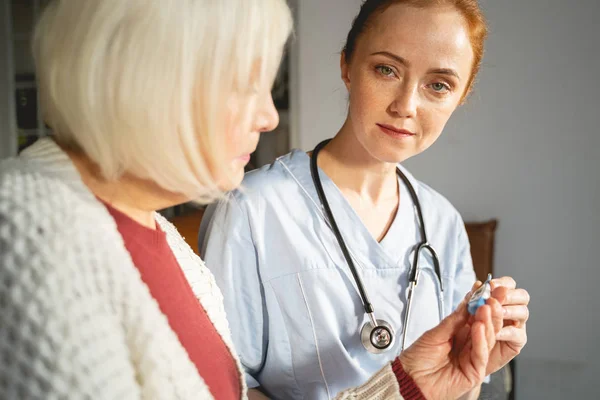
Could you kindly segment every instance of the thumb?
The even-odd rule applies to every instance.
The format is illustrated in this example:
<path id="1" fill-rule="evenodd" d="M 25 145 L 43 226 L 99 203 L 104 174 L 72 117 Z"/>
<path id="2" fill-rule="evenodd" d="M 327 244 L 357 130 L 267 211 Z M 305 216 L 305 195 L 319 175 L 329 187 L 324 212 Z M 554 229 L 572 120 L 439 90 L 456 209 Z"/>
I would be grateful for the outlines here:
<path id="1" fill-rule="evenodd" d="M 467 309 L 467 301 L 465 298 L 459 305 L 454 312 L 447 317 L 436 327 L 429 332 L 432 338 L 435 338 L 436 341 L 450 341 L 468 321 L 469 317 Z"/>

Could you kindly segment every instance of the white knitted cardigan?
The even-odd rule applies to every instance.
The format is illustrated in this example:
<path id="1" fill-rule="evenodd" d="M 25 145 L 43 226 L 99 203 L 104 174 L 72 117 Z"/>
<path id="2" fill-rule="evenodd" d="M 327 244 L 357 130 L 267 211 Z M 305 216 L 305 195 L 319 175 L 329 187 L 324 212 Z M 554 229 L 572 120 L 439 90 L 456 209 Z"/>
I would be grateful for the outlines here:
<path id="1" fill-rule="evenodd" d="M 51 139 L 41 139 L 17 158 L 0 162 L 0 399 L 212 399 L 211 393 L 142 280 L 127 251 L 113 219 L 105 208 L 86 187 L 67 155 Z M 156 221 L 167 234 L 167 240 L 193 291 L 235 359 L 239 372 L 242 398 L 246 398 L 246 387 L 238 358 L 234 352 L 221 294 L 212 275 L 170 223 L 157 214 Z M 396 379 L 389 365 L 363 386 L 340 393 L 339 398 L 401 399 Z"/>

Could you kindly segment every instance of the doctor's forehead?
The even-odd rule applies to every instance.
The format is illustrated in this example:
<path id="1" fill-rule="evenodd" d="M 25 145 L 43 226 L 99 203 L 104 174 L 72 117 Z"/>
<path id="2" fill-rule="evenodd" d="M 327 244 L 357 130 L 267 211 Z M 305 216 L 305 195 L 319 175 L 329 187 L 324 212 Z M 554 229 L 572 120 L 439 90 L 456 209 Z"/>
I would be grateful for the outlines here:
<path id="1" fill-rule="evenodd" d="M 428 67 L 452 68 L 463 70 L 463 75 L 469 75 L 474 56 L 466 21 L 459 11 L 451 7 L 433 7 L 419 8 L 398 4 L 389 7 L 382 13 L 373 16 L 368 26 L 357 42 L 357 53 L 362 57 L 379 52 L 389 52 L 399 56 L 410 63 L 428 64 Z"/>

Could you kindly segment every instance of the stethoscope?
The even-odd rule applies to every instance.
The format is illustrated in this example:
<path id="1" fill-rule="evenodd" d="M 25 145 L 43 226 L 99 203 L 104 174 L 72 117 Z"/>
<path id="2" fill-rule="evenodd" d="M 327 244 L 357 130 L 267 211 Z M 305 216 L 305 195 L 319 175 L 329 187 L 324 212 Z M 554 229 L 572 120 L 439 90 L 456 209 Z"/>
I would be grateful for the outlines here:
<path id="1" fill-rule="evenodd" d="M 329 139 L 318 144 L 313 151 L 310 166 L 312 178 L 322 205 L 351 272 L 359 292 L 364 309 L 369 319 L 363 326 L 360 332 L 361 342 L 368 352 L 377 354 L 382 353 L 391 348 L 395 341 L 395 333 L 393 327 L 386 321 L 375 317 L 374 310 L 354 263 L 333 215 L 322 186 L 318 171 L 317 160 L 318 154 L 321 150 L 331 140 Z M 407 187 L 416 210 L 419 222 L 421 241 L 416 247 L 413 264 L 409 274 L 409 282 L 407 302 L 407 309 L 404 317 L 402 345 L 400 351 L 404 351 L 410 318 L 414 291 L 420 277 L 419 258 L 421 251 L 426 250 L 430 252 L 433 262 L 434 268 L 439 284 L 438 304 L 440 321 L 443 317 L 443 287 L 439 259 L 434 248 L 428 243 L 423 216 L 419 201 L 413 186 L 403 172 L 397 167 L 396 172 Z"/>

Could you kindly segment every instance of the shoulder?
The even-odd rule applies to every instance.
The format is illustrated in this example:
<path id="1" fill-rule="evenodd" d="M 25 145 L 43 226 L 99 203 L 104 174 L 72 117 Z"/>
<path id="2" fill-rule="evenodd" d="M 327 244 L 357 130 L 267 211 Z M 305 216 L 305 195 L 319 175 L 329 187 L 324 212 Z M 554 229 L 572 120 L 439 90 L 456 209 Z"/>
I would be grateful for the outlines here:
<path id="1" fill-rule="evenodd" d="M 103 256 L 113 251 L 106 243 L 107 235 L 95 234 L 85 229 L 105 229 L 106 225 L 102 220 L 94 219 L 92 208 L 78 195 L 77 190 L 57 174 L 53 175 L 30 161 L 16 159 L 0 164 L 0 297 L 7 300 L 0 308 L 0 335 L 6 339 L 4 344 L 13 349 L 7 365 L 14 365 L 0 375 L 15 373 L 19 365 L 29 368 L 27 376 L 20 379 L 33 388 L 37 387 L 33 381 L 44 383 L 49 391 L 63 394 L 60 380 L 76 382 L 69 390 L 84 397 L 90 387 L 85 383 L 94 381 L 99 375 L 82 375 L 80 367 L 87 360 L 97 360 L 98 352 L 106 346 L 118 345 L 121 340 L 119 323 L 107 310 L 106 296 L 108 283 L 113 283 L 104 268 L 109 264 Z M 127 370 L 127 359 L 115 357 L 118 367 Z M 44 368 L 38 368 L 40 360 L 44 361 Z M 5 336 L 6 329 L 10 330 L 11 335 Z M 63 355 L 70 355 L 68 361 Z"/>
<path id="2" fill-rule="evenodd" d="M 306 181 L 310 175 L 308 154 L 300 150 L 294 150 L 289 153 L 276 159 L 273 163 L 247 173 L 240 187 L 226 194 L 223 198 L 207 207 L 202 218 L 199 235 L 199 247 L 203 255 L 208 240 L 214 240 L 217 235 L 220 241 L 231 244 L 235 239 L 250 245 L 249 232 L 255 229 L 259 230 L 266 225 L 268 221 L 276 220 L 280 217 L 292 215 L 300 209 L 299 204 L 310 199 L 309 195 L 306 189 Z"/>
<path id="3" fill-rule="evenodd" d="M 4 226 L 8 225 L 23 235 L 30 235 L 32 240 L 41 239 L 44 235 L 48 239 L 63 230 L 72 229 L 78 204 L 81 201 L 74 190 L 59 177 L 50 175 L 34 163 L 27 160 L 15 159 L 0 163 L 0 215 Z"/>
<path id="4" fill-rule="evenodd" d="M 228 193 L 221 199 L 207 208 L 202 221 L 202 225 L 206 226 L 210 220 L 217 216 L 221 219 L 240 222 L 249 214 L 262 216 L 271 209 L 281 209 L 296 202 L 304 196 L 308 196 L 304 187 L 303 180 L 309 172 L 309 158 L 302 150 L 295 150 L 278 158 L 272 163 L 247 173 L 240 187 Z"/>
<path id="5" fill-rule="evenodd" d="M 42 285 L 51 278 L 56 280 L 56 285 L 66 291 L 69 286 L 75 291 L 79 280 L 89 282 L 89 277 L 95 277 L 99 271 L 97 267 L 112 253 L 111 245 L 115 236 L 111 234 L 111 220 L 103 219 L 101 205 L 85 187 L 82 182 L 79 186 L 71 182 L 68 175 L 45 170 L 42 165 L 28 159 L 14 159 L 0 163 L 0 260 L 2 264 L 2 275 L 13 273 L 23 277 L 19 282 L 23 285 L 29 286 Z M 26 279 L 27 277 L 40 279 Z"/>
<path id="6" fill-rule="evenodd" d="M 281 196 L 291 192 L 295 192 L 302 187 L 300 175 L 307 173 L 309 166 L 309 158 L 307 154 L 300 150 L 294 150 L 289 153 L 276 159 L 273 163 L 264 166 L 258 169 L 248 172 L 245 176 L 240 189 L 235 190 L 230 194 L 236 201 L 244 203 L 256 201 L 260 199 L 268 199 L 270 195 L 274 195 Z"/>
<path id="7" fill-rule="evenodd" d="M 55 239 L 67 237 L 85 226 L 84 220 L 91 215 L 85 211 L 94 199 L 91 193 L 79 189 L 61 175 L 45 171 L 41 166 L 29 160 L 15 159 L 0 163 L 0 216 L 3 226 L 8 227 L 19 236 L 26 236 L 30 245 L 36 245 L 43 241 L 45 247 Z M 76 236 L 70 239 L 76 240 Z M 63 242 L 61 247 L 65 247 Z"/>

